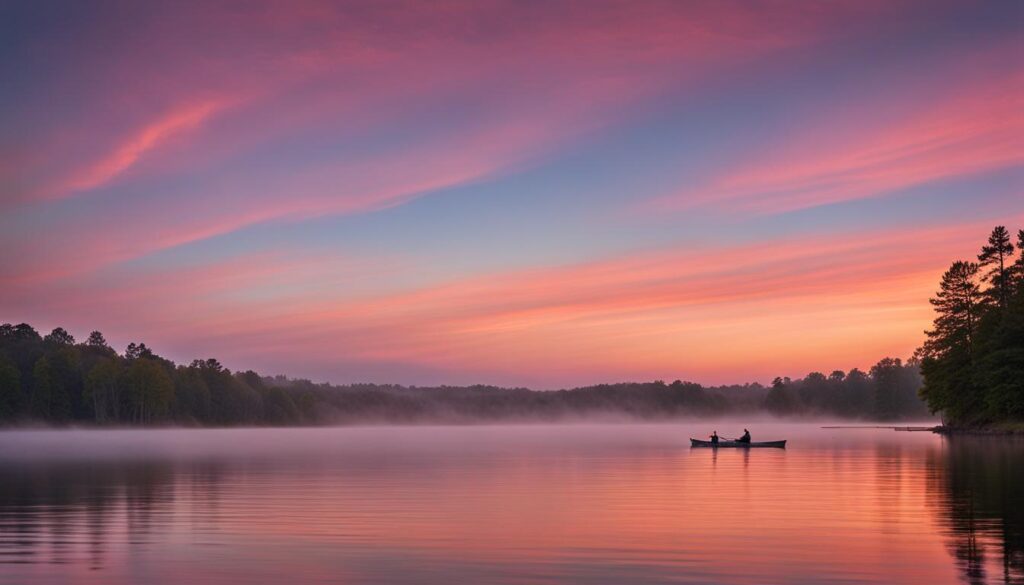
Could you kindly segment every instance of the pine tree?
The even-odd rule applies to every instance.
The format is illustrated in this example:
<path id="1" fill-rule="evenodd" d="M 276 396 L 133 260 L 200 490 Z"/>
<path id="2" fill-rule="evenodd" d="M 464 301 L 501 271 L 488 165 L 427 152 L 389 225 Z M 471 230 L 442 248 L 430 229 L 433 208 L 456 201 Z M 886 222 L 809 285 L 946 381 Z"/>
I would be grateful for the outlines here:
<path id="1" fill-rule="evenodd" d="M 934 299 L 929 299 L 938 314 L 934 322 L 934 329 L 926 332 L 928 339 L 925 344 L 925 355 L 938 356 L 955 347 L 966 347 L 969 353 L 984 301 L 979 285 L 975 282 L 980 268 L 978 264 L 971 262 L 957 261 L 943 274 L 939 291 Z"/>
<path id="2" fill-rule="evenodd" d="M 1011 280 L 1013 291 L 1024 291 L 1024 228 L 1018 231 L 1018 236 L 1017 248 L 1021 250 L 1021 254 L 1011 268 Z"/>
<path id="3" fill-rule="evenodd" d="M 1006 307 L 1011 288 L 1011 274 L 1009 261 L 1015 251 L 1010 234 L 1004 226 L 997 226 L 992 231 L 988 240 L 988 244 L 982 247 L 982 251 L 978 257 L 980 269 L 989 269 L 982 275 L 982 280 L 991 284 L 990 295 L 992 299 L 1002 310 Z"/>
<path id="4" fill-rule="evenodd" d="M 931 412 L 942 412 L 945 419 L 952 423 L 961 423 L 966 421 L 977 411 L 980 398 L 974 385 L 973 362 L 973 348 L 975 335 L 984 301 L 980 288 L 976 282 L 980 266 L 971 262 L 957 261 L 943 274 L 939 291 L 931 301 L 938 314 L 934 321 L 934 328 L 926 333 L 928 338 L 918 354 L 922 359 L 921 368 L 926 382 L 919 393 L 927 401 Z"/>
<path id="5" fill-rule="evenodd" d="M 92 331 L 89 336 L 86 344 L 91 347 L 105 348 L 109 347 L 107 342 L 103 334 L 99 331 Z"/>

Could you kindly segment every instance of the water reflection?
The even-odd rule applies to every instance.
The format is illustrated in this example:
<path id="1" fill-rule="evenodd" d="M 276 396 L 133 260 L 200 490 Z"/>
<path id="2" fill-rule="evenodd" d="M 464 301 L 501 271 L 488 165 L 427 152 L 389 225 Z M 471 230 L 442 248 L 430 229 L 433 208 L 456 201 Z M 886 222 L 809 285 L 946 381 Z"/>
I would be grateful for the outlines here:
<path id="1" fill-rule="evenodd" d="M 835 435 L 810 427 L 772 432 L 797 439 L 788 451 L 688 450 L 684 431 L 667 426 L 575 429 L 438 429 L 281 431 L 118 437 L 92 456 L 89 449 L 69 449 L 42 457 L 27 456 L 30 445 L 0 451 L 0 583 L 275 583 L 280 581 L 370 583 L 628 583 L 1024 583 L 1023 443 L 1002 440 L 948 439 L 922 434 Z M 176 449 L 156 448 L 173 439 Z"/>
<path id="2" fill-rule="evenodd" d="M 119 463 L 108 461 L 84 463 L 5 462 L 0 477 L 0 563 L 38 563 L 84 565 L 93 570 L 103 569 L 108 550 L 143 549 L 159 541 L 172 520 L 177 497 L 176 482 L 180 478 L 209 476 L 210 470 L 201 465 L 184 466 L 167 462 L 139 462 Z M 192 494 L 213 506 L 217 491 L 203 488 Z"/>
<path id="3" fill-rule="evenodd" d="M 1024 440 L 1001 437 L 951 437 L 945 441 L 943 453 L 929 457 L 930 469 L 929 476 L 937 514 L 949 540 L 949 546 L 966 581 L 972 585 L 998 582 L 1024 584 L 1024 465 Z"/>

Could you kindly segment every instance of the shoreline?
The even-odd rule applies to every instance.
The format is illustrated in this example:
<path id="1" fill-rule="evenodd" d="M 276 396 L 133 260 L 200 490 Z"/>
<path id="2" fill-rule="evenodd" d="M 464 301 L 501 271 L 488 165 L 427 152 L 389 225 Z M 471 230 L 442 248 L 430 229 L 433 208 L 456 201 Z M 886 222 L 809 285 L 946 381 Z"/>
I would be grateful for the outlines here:
<path id="1" fill-rule="evenodd" d="M 1003 423 L 995 423 L 986 425 L 966 427 L 960 427 L 941 425 L 936 426 L 932 431 L 938 434 L 951 436 L 956 435 L 995 436 L 1024 436 L 1024 422 L 1007 422 Z"/>

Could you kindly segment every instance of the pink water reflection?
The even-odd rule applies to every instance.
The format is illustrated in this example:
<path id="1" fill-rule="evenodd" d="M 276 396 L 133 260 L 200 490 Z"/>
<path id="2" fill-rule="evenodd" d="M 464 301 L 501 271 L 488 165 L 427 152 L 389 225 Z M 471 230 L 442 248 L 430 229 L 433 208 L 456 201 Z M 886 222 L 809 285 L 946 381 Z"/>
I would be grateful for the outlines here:
<path id="1" fill-rule="evenodd" d="M 784 451 L 689 450 L 686 437 L 703 433 L 705 425 L 611 425 L 365 428 L 272 430 L 5 433 L 0 476 L 0 583 L 80 583 L 473 583 L 976 583 L 1019 582 L 1019 513 L 978 504 L 978 518 L 964 520 L 965 495 L 955 482 L 994 481 L 995 498 L 1024 486 L 1001 461 L 1022 453 L 1020 444 L 987 467 L 984 446 L 949 442 L 928 433 L 822 430 L 813 425 L 775 425 L 752 427 L 755 437 L 789 437 L 792 446 Z"/>

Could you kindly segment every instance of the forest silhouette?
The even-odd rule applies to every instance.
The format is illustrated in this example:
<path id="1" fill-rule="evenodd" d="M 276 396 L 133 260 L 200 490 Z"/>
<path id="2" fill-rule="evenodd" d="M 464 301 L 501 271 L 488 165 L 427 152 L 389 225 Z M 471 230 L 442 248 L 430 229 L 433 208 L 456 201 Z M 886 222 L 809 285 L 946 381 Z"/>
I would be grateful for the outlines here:
<path id="1" fill-rule="evenodd" d="M 920 361 L 924 382 L 921 394 L 932 411 L 941 413 L 945 424 L 952 428 L 970 428 L 1000 426 L 1018 427 L 1024 419 L 1024 254 L 1016 255 L 1017 250 L 1024 251 L 1024 229 L 1017 232 L 1017 246 L 1013 244 L 1010 233 L 1004 226 L 996 226 L 975 261 L 958 260 L 943 274 L 938 293 L 931 301 L 937 313 L 932 330 L 926 331 L 927 339 L 915 354 L 915 361 Z"/>
<path id="2" fill-rule="evenodd" d="M 771 386 L 752 384 L 708 387 L 684 381 L 607 384 L 549 391 L 477 385 L 426 387 L 373 384 L 334 385 L 278 376 L 262 376 L 252 371 L 232 372 L 215 359 L 202 359 L 183 366 L 156 354 L 143 343 L 131 343 L 121 355 L 109 346 L 101 333 L 94 330 L 82 344 L 61 327 L 42 337 L 28 324 L 0 325 L 0 419 L 8 424 L 39 422 L 62 424 L 236 426 L 241 425 L 312 425 L 375 422 L 401 423 L 524 420 L 564 420 L 576 417 L 625 417 L 647 420 L 738 415 L 821 416 L 879 420 L 918 418 L 928 415 L 924 403 L 915 395 L 921 383 L 917 365 L 886 357 L 866 372 L 857 369 L 825 375 L 816 371 L 801 379 L 777 378 Z"/>

